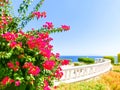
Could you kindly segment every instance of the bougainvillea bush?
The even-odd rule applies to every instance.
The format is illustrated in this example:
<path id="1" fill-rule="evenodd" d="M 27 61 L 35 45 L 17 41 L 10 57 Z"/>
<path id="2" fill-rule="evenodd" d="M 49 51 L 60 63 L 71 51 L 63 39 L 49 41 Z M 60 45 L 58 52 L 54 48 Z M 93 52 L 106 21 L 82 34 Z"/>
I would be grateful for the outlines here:
<path id="1" fill-rule="evenodd" d="M 54 27 L 54 26 L 52 22 L 47 22 L 39 29 L 33 29 L 29 30 L 26 32 L 23 31 L 24 27 L 32 20 L 36 18 L 37 19 L 45 18 L 46 16 L 46 12 L 42 12 L 38 11 L 44 1 L 45 0 L 41 0 L 38 2 L 30 13 L 27 13 L 28 8 L 34 0 L 23 0 L 18 10 L 19 16 L 14 16 L 12 10 L 11 6 L 12 1 L 8 0 L 0 0 L 0 90 L 50 90 L 50 86 L 52 86 L 55 79 L 59 79 L 63 76 L 62 70 L 60 66 L 65 65 L 69 63 L 69 61 L 65 60 L 60 61 L 59 57 L 59 53 L 54 54 L 52 51 L 54 47 L 50 44 L 51 40 L 54 40 L 48 35 L 51 33 L 66 31 L 70 30 L 70 26 L 64 25 L 59 26 L 61 27 L 55 28 Z"/>

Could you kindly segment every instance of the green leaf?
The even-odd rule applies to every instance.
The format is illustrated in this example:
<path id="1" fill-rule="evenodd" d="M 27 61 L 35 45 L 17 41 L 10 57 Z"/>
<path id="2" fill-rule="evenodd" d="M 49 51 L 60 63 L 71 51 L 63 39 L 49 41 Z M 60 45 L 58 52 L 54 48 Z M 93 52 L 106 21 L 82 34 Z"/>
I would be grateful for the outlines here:
<path id="1" fill-rule="evenodd" d="M 35 80 L 34 76 L 30 74 L 30 78 L 31 80 Z"/>
<path id="2" fill-rule="evenodd" d="M 32 78 L 29 76 L 27 76 L 26 79 L 29 80 Z"/>

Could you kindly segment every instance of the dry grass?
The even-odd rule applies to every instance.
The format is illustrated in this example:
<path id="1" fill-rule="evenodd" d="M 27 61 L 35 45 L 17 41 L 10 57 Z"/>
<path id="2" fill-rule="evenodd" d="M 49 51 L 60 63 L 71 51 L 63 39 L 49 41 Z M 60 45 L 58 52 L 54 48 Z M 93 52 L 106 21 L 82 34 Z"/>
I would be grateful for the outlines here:
<path id="1" fill-rule="evenodd" d="M 109 90 L 120 90 L 120 73 L 112 71 L 109 72 L 103 75 L 102 76 L 101 81 L 104 82 L 102 83 L 106 85 L 106 87 L 109 87 Z"/>
<path id="2" fill-rule="evenodd" d="M 120 90 L 120 66 L 113 66 L 113 67 L 112 71 L 111 71 L 107 73 L 102 75 L 101 77 L 101 81 L 103 81 L 103 83 L 107 86 L 105 87 L 109 87 L 109 90 Z"/>
<path id="3" fill-rule="evenodd" d="M 120 65 L 114 65 L 112 69 L 112 70 L 116 72 L 120 72 Z"/>

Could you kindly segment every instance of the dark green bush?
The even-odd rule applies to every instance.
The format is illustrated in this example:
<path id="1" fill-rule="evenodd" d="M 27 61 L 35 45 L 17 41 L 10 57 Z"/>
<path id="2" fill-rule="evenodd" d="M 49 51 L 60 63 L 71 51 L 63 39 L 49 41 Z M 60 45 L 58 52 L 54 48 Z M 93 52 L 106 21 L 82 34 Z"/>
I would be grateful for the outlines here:
<path id="1" fill-rule="evenodd" d="M 87 58 L 82 57 L 78 58 L 78 60 L 79 62 L 83 62 L 88 64 L 92 64 L 96 62 L 95 61 L 93 58 Z"/>
<path id="2" fill-rule="evenodd" d="M 118 63 L 120 63 L 120 53 L 117 54 L 118 59 Z"/>
<path id="3" fill-rule="evenodd" d="M 105 56 L 102 58 L 106 59 L 110 59 L 112 64 L 114 64 L 114 56 Z"/>
<path id="4" fill-rule="evenodd" d="M 80 63 L 78 62 L 74 62 L 74 66 L 80 66 Z"/>

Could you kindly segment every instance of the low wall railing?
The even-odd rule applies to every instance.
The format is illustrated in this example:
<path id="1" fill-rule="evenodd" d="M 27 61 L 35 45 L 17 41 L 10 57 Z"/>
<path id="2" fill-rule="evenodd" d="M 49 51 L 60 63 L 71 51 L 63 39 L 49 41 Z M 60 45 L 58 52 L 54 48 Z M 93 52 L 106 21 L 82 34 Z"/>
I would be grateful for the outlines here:
<path id="1" fill-rule="evenodd" d="M 98 62 L 94 64 L 88 65 L 78 66 L 74 66 L 66 67 L 64 66 L 62 67 L 63 71 L 63 75 L 61 79 L 59 80 L 61 81 L 55 81 L 55 85 L 57 85 L 62 82 L 65 83 L 70 83 L 79 81 L 84 80 L 97 76 L 110 70 L 111 70 L 112 67 L 111 62 L 110 60 L 106 59 L 101 59 L 100 61 L 102 62 Z"/>

